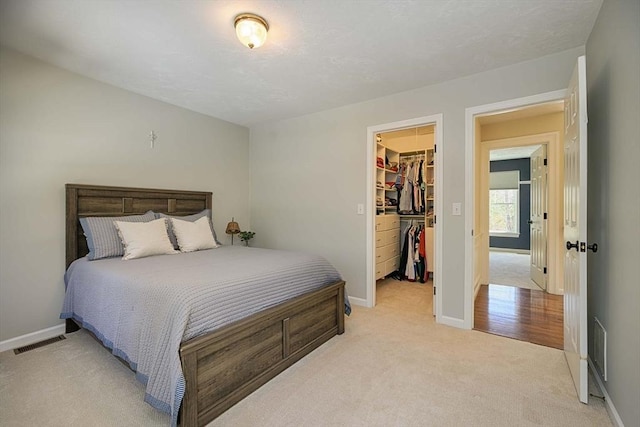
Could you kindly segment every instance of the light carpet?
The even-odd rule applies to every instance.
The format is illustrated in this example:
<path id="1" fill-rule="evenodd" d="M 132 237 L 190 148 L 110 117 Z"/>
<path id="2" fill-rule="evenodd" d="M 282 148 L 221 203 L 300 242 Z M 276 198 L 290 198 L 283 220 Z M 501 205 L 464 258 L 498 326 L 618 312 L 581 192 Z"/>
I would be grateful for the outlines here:
<path id="1" fill-rule="evenodd" d="M 431 314 L 431 285 L 386 280 L 378 289 L 376 309 L 356 307 L 346 322 L 346 334 L 332 339 L 219 417 L 210 426 L 508 426 L 611 426 L 602 400 L 592 399 L 588 406 L 578 402 L 562 351 L 479 332 L 458 329 L 436 324 Z M 11 352 L 0 353 L 0 426 L 147 426 L 168 425 L 169 419 L 143 402 L 144 391 L 131 372 L 84 331 L 69 334 L 67 340 L 16 356 Z"/>
<path id="2" fill-rule="evenodd" d="M 530 279 L 530 255 L 510 252 L 494 251 L 489 251 L 489 263 L 490 267 L 489 276 L 489 282 L 492 284 L 504 285 L 536 290 L 543 290 L 535 282 Z"/>

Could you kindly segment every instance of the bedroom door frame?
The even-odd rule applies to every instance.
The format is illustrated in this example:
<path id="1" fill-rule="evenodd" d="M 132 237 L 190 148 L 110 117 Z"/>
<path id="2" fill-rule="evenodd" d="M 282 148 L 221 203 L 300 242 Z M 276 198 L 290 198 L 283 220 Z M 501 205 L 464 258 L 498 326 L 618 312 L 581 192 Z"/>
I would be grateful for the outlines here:
<path id="1" fill-rule="evenodd" d="M 467 108 L 465 112 L 465 203 L 468 207 L 465 212 L 465 253 L 464 316 L 463 329 L 473 329 L 474 315 L 474 302 L 475 294 L 474 290 L 476 255 L 474 232 L 474 221 L 476 213 L 476 203 L 480 203 L 475 199 L 476 177 L 476 134 L 477 130 L 476 121 L 477 116 L 486 115 L 493 113 L 502 113 L 512 109 L 514 110 L 550 102 L 564 100 L 567 90 L 565 89 L 535 95 Z"/>
<path id="2" fill-rule="evenodd" d="M 443 153 L 445 149 L 443 142 L 443 113 L 367 127 L 367 165 L 366 220 L 367 227 L 366 238 L 366 287 L 367 291 L 365 305 L 370 308 L 374 307 L 376 303 L 375 256 L 374 246 L 375 242 L 375 217 L 376 211 L 375 196 L 376 134 L 381 133 L 431 125 L 435 125 L 434 143 L 437 148 L 435 152 L 436 175 L 435 180 L 435 213 L 437 220 L 434 230 L 434 262 L 433 283 L 438 290 L 433 301 L 436 312 L 436 322 L 441 323 L 441 305 L 444 285 L 441 280 L 442 266 L 442 257 L 438 255 L 442 253 L 442 234 L 444 218 L 442 214 L 443 205 L 442 201 L 443 175 Z"/>

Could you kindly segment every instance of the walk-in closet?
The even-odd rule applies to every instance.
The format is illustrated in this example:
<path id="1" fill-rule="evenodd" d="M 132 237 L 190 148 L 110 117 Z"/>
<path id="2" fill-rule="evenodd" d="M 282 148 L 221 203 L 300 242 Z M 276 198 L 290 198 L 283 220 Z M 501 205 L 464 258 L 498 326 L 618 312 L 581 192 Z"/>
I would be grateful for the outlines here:
<path id="1" fill-rule="evenodd" d="M 382 280 L 389 279 L 428 284 L 432 284 L 434 268 L 434 243 L 436 166 L 435 162 L 434 125 L 430 125 L 376 134 L 376 180 L 375 184 L 376 204 L 375 239 L 375 258 L 376 262 L 375 277 L 379 286 Z"/>

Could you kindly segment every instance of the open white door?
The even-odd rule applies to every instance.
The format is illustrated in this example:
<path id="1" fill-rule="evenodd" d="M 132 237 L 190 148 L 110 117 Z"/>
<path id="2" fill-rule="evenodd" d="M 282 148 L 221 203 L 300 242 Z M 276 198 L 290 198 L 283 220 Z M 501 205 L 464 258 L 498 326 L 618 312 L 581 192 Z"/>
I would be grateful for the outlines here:
<path id="1" fill-rule="evenodd" d="M 546 145 L 542 145 L 530 157 L 531 176 L 530 213 L 530 278 L 543 290 L 547 290 L 547 282 L 546 278 L 547 272 L 547 164 Z"/>
<path id="2" fill-rule="evenodd" d="M 570 81 L 565 101 L 564 172 L 564 236 L 566 244 L 564 263 L 564 352 L 580 401 L 584 403 L 588 403 L 587 340 L 587 207 L 587 132 L 586 89 L 586 69 L 585 56 L 580 56 Z"/>

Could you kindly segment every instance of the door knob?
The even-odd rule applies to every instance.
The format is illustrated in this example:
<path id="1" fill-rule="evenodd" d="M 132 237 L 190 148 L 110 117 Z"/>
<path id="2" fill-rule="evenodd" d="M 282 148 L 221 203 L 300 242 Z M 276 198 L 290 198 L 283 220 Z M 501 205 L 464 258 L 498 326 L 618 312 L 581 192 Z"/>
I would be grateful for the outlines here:
<path id="1" fill-rule="evenodd" d="M 566 249 L 568 250 L 572 250 L 570 249 L 575 248 L 577 252 L 578 250 L 579 252 L 578 246 L 579 244 L 579 240 L 578 242 L 577 240 L 575 244 L 573 244 L 569 241 L 567 241 L 566 244 Z"/>
<path id="2" fill-rule="evenodd" d="M 592 245 L 587 245 L 587 249 L 591 250 L 595 253 L 597 252 L 598 248 L 598 247 L 597 243 L 593 243 Z"/>
<path id="3" fill-rule="evenodd" d="M 533 221 L 532 220 L 528 220 L 528 224 L 533 224 Z"/>

